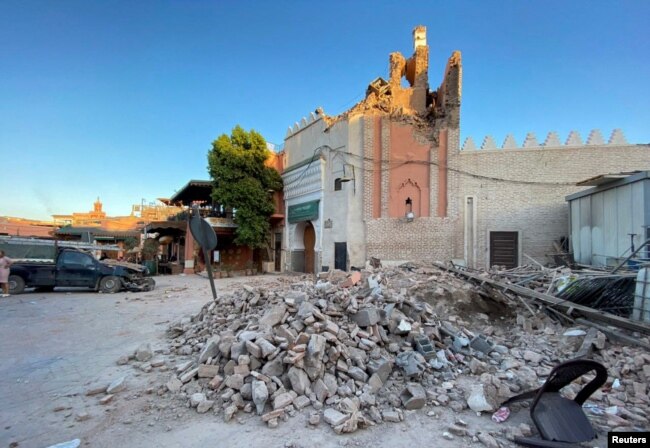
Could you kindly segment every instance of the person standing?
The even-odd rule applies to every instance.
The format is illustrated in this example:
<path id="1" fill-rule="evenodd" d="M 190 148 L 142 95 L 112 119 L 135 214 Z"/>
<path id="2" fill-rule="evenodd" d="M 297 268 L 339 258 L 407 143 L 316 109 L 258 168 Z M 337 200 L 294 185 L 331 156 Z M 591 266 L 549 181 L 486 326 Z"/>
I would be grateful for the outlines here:
<path id="1" fill-rule="evenodd" d="M 6 257 L 4 251 L 0 250 L 0 284 L 2 287 L 3 293 L 1 297 L 9 297 L 9 285 L 8 280 L 10 271 L 10 267 L 13 261 L 10 258 Z"/>

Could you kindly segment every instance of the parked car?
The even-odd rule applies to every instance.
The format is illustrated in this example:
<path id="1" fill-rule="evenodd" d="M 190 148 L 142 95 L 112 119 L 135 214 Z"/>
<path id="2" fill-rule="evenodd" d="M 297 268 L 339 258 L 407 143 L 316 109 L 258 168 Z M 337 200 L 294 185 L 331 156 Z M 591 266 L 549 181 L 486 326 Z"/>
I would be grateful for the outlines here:
<path id="1" fill-rule="evenodd" d="M 147 277 L 147 268 L 136 264 L 109 260 L 99 261 L 89 254 L 80 250 L 66 248 L 58 250 L 54 261 L 17 261 L 12 264 L 9 279 L 9 290 L 11 294 L 19 294 L 29 287 L 34 287 L 39 291 L 51 291 L 56 287 L 85 287 L 105 293 L 114 293 L 124 289 L 131 291 L 149 291 L 155 287 L 155 282 L 151 277 Z"/>

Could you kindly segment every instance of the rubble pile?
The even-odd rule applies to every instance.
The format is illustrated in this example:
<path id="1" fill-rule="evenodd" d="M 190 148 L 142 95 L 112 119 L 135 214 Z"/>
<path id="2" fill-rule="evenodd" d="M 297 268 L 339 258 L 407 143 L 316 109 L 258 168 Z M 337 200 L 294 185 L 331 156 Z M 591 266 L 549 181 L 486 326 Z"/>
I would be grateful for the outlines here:
<path id="1" fill-rule="evenodd" d="M 184 358 L 160 391 L 185 399 L 197 412 L 221 414 L 227 422 L 240 413 L 257 413 L 270 428 L 309 407 L 309 423 L 316 426 L 323 420 L 338 433 L 347 433 L 383 422 L 403 421 L 406 411 L 435 405 L 456 411 L 494 412 L 503 400 L 524 391 L 537 388 L 557 363 L 577 356 L 592 357 L 606 365 L 612 378 L 593 398 L 592 413 L 603 429 L 647 427 L 648 397 L 645 385 L 650 377 L 650 355 L 641 349 L 608 344 L 604 334 L 594 329 L 580 326 L 568 329 L 541 312 L 530 316 L 530 308 L 497 302 L 479 286 L 460 279 L 442 269 L 409 263 L 395 268 L 371 268 L 349 274 L 338 271 L 320 274 L 315 281 L 310 277 L 280 279 L 274 288 L 248 286 L 205 305 L 197 315 L 170 325 L 171 353 Z M 462 435 L 481 437 L 462 427 Z M 149 372 L 152 366 L 146 362 L 138 367 Z M 576 393 L 581 385 L 575 383 L 569 393 Z M 515 426 L 513 435 L 520 435 L 521 429 Z M 458 427 L 448 431 L 458 435 Z"/>

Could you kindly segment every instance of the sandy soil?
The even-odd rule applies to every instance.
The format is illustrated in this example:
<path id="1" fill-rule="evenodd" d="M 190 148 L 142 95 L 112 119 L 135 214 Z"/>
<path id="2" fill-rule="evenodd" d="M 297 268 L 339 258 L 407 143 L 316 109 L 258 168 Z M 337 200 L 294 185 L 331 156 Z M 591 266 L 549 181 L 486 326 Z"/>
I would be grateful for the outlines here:
<path id="1" fill-rule="evenodd" d="M 498 431 L 504 426 L 493 423 L 488 415 L 478 416 L 468 410 L 458 415 L 448 408 L 439 407 L 407 412 L 404 423 L 388 423 L 349 435 L 338 436 L 323 422 L 315 429 L 306 423 L 311 407 L 273 429 L 267 428 L 257 416 L 241 413 L 229 423 L 211 413 L 199 415 L 180 397 L 169 394 L 158 396 L 156 392 L 170 377 L 170 372 L 144 373 L 129 365 L 118 366 L 116 361 L 120 356 L 130 354 L 143 342 L 150 342 L 158 352 L 167 348 L 166 328 L 171 321 L 198 311 L 211 298 L 208 280 L 199 276 L 165 276 L 156 278 L 157 286 L 154 291 L 141 293 L 100 294 L 82 291 L 56 291 L 52 293 L 28 293 L 0 300 L 0 446 L 43 447 L 77 438 L 82 439 L 82 446 L 103 447 L 183 447 L 205 446 L 252 447 L 318 447 L 363 446 L 384 447 L 423 446 L 454 447 L 485 446 L 470 437 L 443 438 L 442 433 L 459 418 L 466 422 L 469 432 Z M 126 374 L 128 389 L 117 394 L 109 405 L 99 405 L 99 399 L 104 395 L 86 396 L 85 392 L 95 385 L 104 385 Z M 274 281 L 273 275 L 216 280 L 218 291 L 225 291 L 242 283 L 256 284 Z M 509 425 L 530 421 L 522 411 L 508 420 Z M 502 446 L 513 446 L 503 437 L 497 437 Z M 86 412 L 90 418 L 77 422 L 79 414 Z M 181 359 L 167 356 L 172 366 Z"/>

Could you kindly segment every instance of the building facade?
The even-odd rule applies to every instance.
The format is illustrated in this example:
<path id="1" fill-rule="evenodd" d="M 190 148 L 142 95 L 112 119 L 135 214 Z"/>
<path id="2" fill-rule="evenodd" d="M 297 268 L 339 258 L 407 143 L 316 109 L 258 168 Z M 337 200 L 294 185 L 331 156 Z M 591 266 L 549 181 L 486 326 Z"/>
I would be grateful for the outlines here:
<path id="1" fill-rule="evenodd" d="M 237 225 L 234 220 L 236 211 L 224 208 L 221 204 L 216 203 L 212 197 L 213 182 L 209 180 L 191 180 L 169 199 L 169 203 L 178 207 L 182 212 L 164 221 L 153 221 L 144 228 L 145 234 L 156 234 L 159 241 L 164 241 L 163 255 L 165 259 L 174 259 L 174 263 L 180 265 L 185 273 L 201 272 L 204 268 L 206 257 L 191 235 L 189 218 L 195 205 L 198 209 L 200 214 L 214 230 L 217 236 L 217 246 L 207 257 L 218 270 L 236 271 L 255 269 L 267 272 L 280 272 L 282 268 L 283 251 L 282 246 L 284 223 L 284 201 L 282 191 L 270 193 L 275 206 L 274 212 L 270 217 L 270 225 L 269 246 L 266 250 L 253 248 L 235 243 Z M 281 172 L 285 163 L 283 151 L 276 152 L 273 145 L 267 144 L 270 152 L 265 164 Z"/>
<path id="2" fill-rule="evenodd" d="M 377 77 L 368 87 L 365 99 L 341 115 L 328 117 L 320 108 L 290 128 L 284 141 L 287 163 L 284 173 L 287 224 L 285 230 L 286 269 L 313 273 L 328 269 L 361 266 L 371 257 L 395 263 L 411 260 L 462 260 L 470 267 L 487 267 L 495 264 L 513 266 L 523 263 L 526 255 L 541 261 L 554 252 L 554 242 L 569 236 L 569 217 L 564 197 L 585 188 L 576 185 L 580 180 L 606 172 L 650 169 L 650 145 L 627 144 L 621 131 L 615 130 L 606 141 L 599 131 L 592 131 L 584 144 L 577 132 L 571 132 L 564 144 L 552 131 L 542 143 L 531 133 L 520 146 L 510 135 L 499 148 L 491 137 L 486 137 L 478 148 L 471 137 L 460 147 L 460 114 L 462 91 L 462 64 L 460 52 L 454 52 L 447 62 L 440 87 L 431 91 L 428 81 L 428 49 L 425 27 L 414 29 L 414 53 L 408 60 L 398 52 L 389 56 L 389 81 Z"/>

